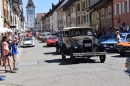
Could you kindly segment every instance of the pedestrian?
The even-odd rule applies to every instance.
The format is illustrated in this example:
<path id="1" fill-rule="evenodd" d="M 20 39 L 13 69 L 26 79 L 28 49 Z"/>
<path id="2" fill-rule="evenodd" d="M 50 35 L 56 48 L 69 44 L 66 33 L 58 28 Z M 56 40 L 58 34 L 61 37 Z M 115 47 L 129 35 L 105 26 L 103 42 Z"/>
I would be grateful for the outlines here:
<path id="1" fill-rule="evenodd" d="M 2 48 L 4 57 L 4 61 L 5 73 L 9 73 L 7 72 L 13 73 L 17 73 L 14 71 L 13 70 L 11 66 L 11 62 L 10 58 L 11 52 L 9 49 L 7 41 L 8 41 L 8 37 L 6 36 L 4 36 L 2 40 Z M 10 69 L 10 70 L 11 71 L 7 70 L 7 64 L 6 64 L 7 62 Z"/>
<path id="2" fill-rule="evenodd" d="M 2 42 L 1 41 L 2 35 L 0 33 L 0 66 L 3 66 L 4 62 L 3 64 L 3 59 L 2 46 Z"/>
<path id="3" fill-rule="evenodd" d="M 120 43 L 121 41 L 120 34 L 119 36 L 119 31 L 116 31 L 116 39 L 117 43 Z"/>
<path id="4" fill-rule="evenodd" d="M 14 39 L 12 42 L 11 46 L 12 50 L 12 54 L 13 62 L 13 70 L 18 70 L 18 68 L 16 68 L 17 59 L 18 49 L 17 50 L 18 46 L 18 42 L 17 39 Z"/>

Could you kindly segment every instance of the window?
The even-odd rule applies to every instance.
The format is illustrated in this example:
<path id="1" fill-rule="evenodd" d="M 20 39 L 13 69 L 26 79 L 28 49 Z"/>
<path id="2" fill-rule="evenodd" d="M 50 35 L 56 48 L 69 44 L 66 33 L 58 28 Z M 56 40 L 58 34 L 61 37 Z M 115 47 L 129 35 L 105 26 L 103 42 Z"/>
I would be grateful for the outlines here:
<path id="1" fill-rule="evenodd" d="M 77 4 L 77 11 L 80 11 L 80 4 L 81 3 Z"/>
<path id="2" fill-rule="evenodd" d="M 121 13 L 121 4 L 119 3 L 115 5 L 115 15 L 120 15 Z"/>
<path id="3" fill-rule="evenodd" d="M 101 11 L 101 19 L 104 19 L 104 8 L 102 8 Z"/>
<path id="4" fill-rule="evenodd" d="M 108 9 L 108 18 L 110 18 L 112 13 L 110 12 L 112 12 L 111 9 L 112 11 L 111 6 L 109 6 Z"/>
<path id="5" fill-rule="evenodd" d="M 89 0 L 86 0 L 86 8 L 90 7 L 89 6 Z"/>
<path id="6" fill-rule="evenodd" d="M 84 15 L 84 23 L 86 23 L 86 16 L 88 15 Z"/>
<path id="7" fill-rule="evenodd" d="M 122 10 L 123 8 L 123 13 L 128 13 L 129 11 L 129 0 L 125 0 L 123 3 L 123 4 L 122 8 L 123 6 Z"/>
<path id="8" fill-rule="evenodd" d="M 89 22 L 89 18 L 87 14 L 87 22 Z"/>
<path id="9" fill-rule="evenodd" d="M 0 4 L 0 16 L 2 16 L 2 6 Z"/>
<path id="10" fill-rule="evenodd" d="M 77 19 L 77 24 L 80 24 L 80 16 L 78 16 Z"/>
<path id="11" fill-rule="evenodd" d="M 81 23 L 82 25 L 84 21 L 83 17 L 84 18 L 83 14 L 81 17 Z"/>
<path id="12" fill-rule="evenodd" d="M 32 15 L 33 14 L 33 10 L 29 10 L 29 15 Z"/>
<path id="13" fill-rule="evenodd" d="M 85 9 L 85 2 L 86 1 L 82 2 L 82 10 Z"/>

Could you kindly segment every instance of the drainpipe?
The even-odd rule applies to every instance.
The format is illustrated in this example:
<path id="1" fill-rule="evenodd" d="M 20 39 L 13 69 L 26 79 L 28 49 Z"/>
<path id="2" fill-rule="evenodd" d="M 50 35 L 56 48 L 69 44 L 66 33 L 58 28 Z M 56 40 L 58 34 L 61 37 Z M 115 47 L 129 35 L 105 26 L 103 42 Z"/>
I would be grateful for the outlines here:
<path id="1" fill-rule="evenodd" d="M 114 13 L 113 15 L 114 11 L 114 5 L 113 7 L 114 3 L 113 2 L 115 1 L 111 0 L 112 4 L 112 17 L 111 15 L 112 19 L 112 28 L 114 28 Z"/>

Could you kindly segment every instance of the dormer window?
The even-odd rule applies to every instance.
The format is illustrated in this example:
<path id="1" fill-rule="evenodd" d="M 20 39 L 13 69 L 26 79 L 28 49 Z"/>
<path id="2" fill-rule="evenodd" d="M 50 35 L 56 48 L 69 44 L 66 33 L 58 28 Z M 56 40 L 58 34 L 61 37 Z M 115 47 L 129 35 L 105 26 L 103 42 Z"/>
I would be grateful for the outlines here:
<path id="1" fill-rule="evenodd" d="M 27 5 L 30 6 L 31 6 L 31 4 Z"/>

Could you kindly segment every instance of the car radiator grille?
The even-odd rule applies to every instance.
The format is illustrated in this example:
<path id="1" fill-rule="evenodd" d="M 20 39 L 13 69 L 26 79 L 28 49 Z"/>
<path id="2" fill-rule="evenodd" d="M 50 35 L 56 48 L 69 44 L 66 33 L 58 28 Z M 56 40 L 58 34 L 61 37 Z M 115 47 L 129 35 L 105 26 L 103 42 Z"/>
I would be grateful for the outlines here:
<path id="1" fill-rule="evenodd" d="M 83 40 L 83 52 L 92 52 L 92 40 Z M 88 45 L 89 45 L 90 43 L 90 46 L 85 46 Z"/>

